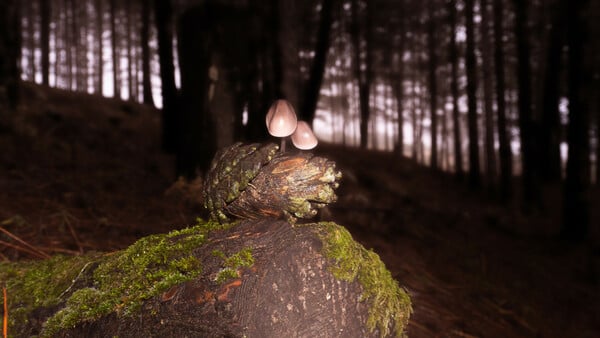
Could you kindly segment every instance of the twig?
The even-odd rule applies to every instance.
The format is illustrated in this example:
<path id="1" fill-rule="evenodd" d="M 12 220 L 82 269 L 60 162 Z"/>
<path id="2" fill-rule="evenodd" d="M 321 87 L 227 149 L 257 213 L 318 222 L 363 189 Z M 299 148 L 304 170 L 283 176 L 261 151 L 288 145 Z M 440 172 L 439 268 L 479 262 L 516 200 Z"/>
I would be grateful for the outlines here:
<path id="1" fill-rule="evenodd" d="M 3 245 L 7 247 L 15 249 L 15 250 L 24 252 L 33 256 L 42 259 L 46 257 L 40 255 L 37 251 L 34 251 L 26 247 L 22 247 L 11 243 L 0 240 L 0 245 Z"/>
<path id="2" fill-rule="evenodd" d="M 57 247 L 53 247 L 39 246 L 39 248 L 47 252 L 54 253 L 61 253 L 75 256 L 77 255 L 81 255 L 81 252 L 78 250 L 73 250 Z"/>
<path id="3" fill-rule="evenodd" d="M 0 227 L 0 231 L 23 245 L 31 250 L 35 252 L 42 258 L 50 258 L 50 256 L 34 247 L 23 240 L 2 227 Z"/>
<path id="4" fill-rule="evenodd" d="M 82 268 L 78 274 L 72 281 L 71 285 L 59 295 L 59 298 L 61 298 L 70 291 L 75 284 L 79 279 L 81 275 L 82 275 L 89 265 L 93 263 L 94 262 L 87 262 Z"/>

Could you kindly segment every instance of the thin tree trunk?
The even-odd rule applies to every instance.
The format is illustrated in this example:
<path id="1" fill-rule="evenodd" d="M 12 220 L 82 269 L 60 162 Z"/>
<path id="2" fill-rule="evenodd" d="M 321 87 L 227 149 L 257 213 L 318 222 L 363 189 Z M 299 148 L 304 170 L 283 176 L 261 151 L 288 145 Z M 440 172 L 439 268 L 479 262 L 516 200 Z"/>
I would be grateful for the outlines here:
<path id="1" fill-rule="evenodd" d="M 399 5 L 400 25 L 399 29 L 400 33 L 398 49 L 397 53 L 399 54 L 398 61 L 398 72 L 393 80 L 390 82 L 394 84 L 394 93 L 397 104 L 397 119 L 398 117 L 397 132 L 398 136 L 397 139 L 396 150 L 400 157 L 404 157 L 404 134 L 403 130 L 404 120 L 404 113 L 403 115 L 404 106 L 403 102 L 404 98 L 404 61 L 403 56 L 404 56 L 406 33 L 405 34 L 406 24 L 405 26 L 406 16 L 404 13 L 404 3 L 400 1 Z"/>
<path id="2" fill-rule="evenodd" d="M 588 115 L 586 101 L 584 97 L 586 92 L 585 83 L 586 83 L 584 65 L 584 34 L 583 21 L 580 14 L 583 1 L 567 1 L 567 43 L 569 51 L 568 62 L 568 83 L 569 117 L 568 133 L 567 137 L 569 145 L 567 167 L 567 174 L 564 187 L 564 201 L 563 222 L 561 230 L 561 234 L 564 238 L 575 241 L 582 241 L 587 237 L 589 230 L 589 198 L 587 192 L 590 183 L 589 156 Z"/>
<path id="3" fill-rule="evenodd" d="M 88 31 L 88 13 L 86 4 L 76 7 L 78 20 L 77 21 L 78 36 L 79 46 L 75 49 L 77 49 L 78 60 L 77 64 L 78 70 L 78 88 L 82 91 L 86 93 L 88 92 L 88 59 L 87 61 L 88 45 L 87 37 Z"/>
<path id="4" fill-rule="evenodd" d="M 148 1 L 142 1 L 142 24 L 141 31 L 142 63 L 142 79 L 143 99 L 143 103 L 154 106 L 154 102 L 152 94 L 150 63 L 149 35 L 150 25 L 150 5 Z"/>
<path id="5" fill-rule="evenodd" d="M 36 47 L 35 31 L 36 33 L 35 20 L 36 15 L 35 8 L 36 2 L 34 1 L 27 3 L 22 3 L 21 6 L 27 6 L 26 10 L 27 16 L 27 41 L 22 43 L 27 44 L 29 52 L 28 57 L 28 66 L 23 72 L 24 74 L 30 81 L 35 82 L 36 80 L 36 68 L 35 51 Z M 40 39 L 40 45 L 41 43 L 41 37 Z"/>
<path id="6" fill-rule="evenodd" d="M 507 131 L 506 114 L 505 87 L 504 60 L 504 48 L 502 39 L 504 31 L 502 24 L 503 16 L 503 11 L 502 0 L 494 0 L 494 57 L 496 85 L 497 122 L 499 146 L 500 172 L 500 199 L 505 202 L 512 196 L 512 188 L 511 184 L 512 172 L 512 154 Z"/>
<path id="7" fill-rule="evenodd" d="M 326 60 L 330 45 L 330 34 L 333 18 L 333 0 L 322 0 L 321 14 L 317 36 L 317 41 L 315 47 L 315 55 L 313 59 L 310 71 L 310 75 L 305 88 L 305 94 L 301 111 L 304 119 L 311 125 L 314 118 L 326 64 Z"/>
<path id="8" fill-rule="evenodd" d="M 480 174 L 479 151 L 478 143 L 479 139 L 478 133 L 477 112 L 477 99 L 476 94 L 477 88 L 476 61 L 475 50 L 474 21 L 473 14 L 474 0 L 465 0 L 466 31 L 466 65 L 467 85 L 468 107 L 468 123 L 469 145 L 469 185 L 474 188 L 480 187 Z"/>
<path id="9" fill-rule="evenodd" d="M 121 98 L 120 89 L 119 60 L 118 56 L 117 45 L 117 40 L 116 19 L 116 0 L 110 0 L 110 8 L 111 42 L 112 57 L 113 71 L 113 80 L 114 98 Z"/>
<path id="10" fill-rule="evenodd" d="M 64 39 L 63 41 L 65 49 L 66 59 L 66 74 L 67 80 L 66 89 L 70 90 L 74 90 L 73 71 L 73 46 L 72 42 L 74 38 L 72 33 L 73 33 L 72 27 L 73 13 L 71 10 L 71 3 L 75 0 L 64 0 L 64 11 L 65 15 L 64 28 Z"/>
<path id="11" fill-rule="evenodd" d="M 451 27 L 450 50 L 449 54 L 451 65 L 451 82 L 452 104 L 453 108 L 452 113 L 453 135 L 454 153 L 454 164 L 455 174 L 460 180 L 463 176 L 462 138 L 461 127 L 461 120 L 459 114 L 458 100 L 459 96 L 458 79 L 458 52 L 456 40 L 456 26 L 457 18 L 456 1 L 454 0 L 448 2 L 449 19 Z"/>
<path id="12" fill-rule="evenodd" d="M 539 191 L 536 174 L 535 126 L 532 115 L 531 96 L 531 77 L 529 33 L 527 28 L 528 18 L 527 2 L 519 0 L 514 0 L 515 10 L 515 30 L 518 64 L 517 74 L 518 90 L 519 125 L 520 129 L 522 164 L 523 204 L 526 211 L 533 207 L 539 207 Z"/>
<path id="13" fill-rule="evenodd" d="M 97 63 L 96 86 L 96 93 L 103 94 L 103 88 L 104 84 L 103 77 L 104 68 L 103 45 L 103 21 L 104 15 L 102 3 L 103 3 L 103 0 L 96 0 L 95 4 L 96 12 L 96 39 L 97 45 L 96 49 L 97 53 Z M 143 3 L 147 3 L 144 0 Z"/>
<path id="14" fill-rule="evenodd" d="M 19 68 L 21 45 L 21 34 L 20 9 L 21 3 L 14 0 L 4 0 L 0 2 L 0 87 L 5 87 L 5 92 L 0 94 L 0 116 L 1 118 L 5 110 L 3 105 L 7 106 L 9 111 L 15 111 L 19 100 L 19 83 L 20 75 Z M 0 124 L 4 121 L 0 118 Z"/>
<path id="15" fill-rule="evenodd" d="M 416 93 L 416 81 L 418 74 L 418 64 L 419 54 L 416 54 L 417 56 L 414 61 L 411 82 L 411 108 L 412 130 L 413 138 L 412 142 L 412 146 L 411 157 L 413 161 L 417 162 L 418 146 L 417 123 L 417 103 L 418 97 Z M 416 39 L 413 37 L 413 52 L 414 54 L 417 48 L 415 43 Z"/>
<path id="16" fill-rule="evenodd" d="M 561 178 L 560 139 L 559 98 L 560 67 L 563 42 L 563 35 L 565 19 L 564 10 L 563 6 L 559 6 L 555 11 L 548 35 L 548 45 L 546 53 L 546 62 L 542 82 L 543 94 L 541 102 L 541 115 L 540 142 L 540 161 L 543 165 L 539 166 L 540 174 L 541 178 L 548 182 L 559 182 Z"/>
<path id="17" fill-rule="evenodd" d="M 354 48 L 354 70 L 358 83 L 360 114 L 360 147 L 366 150 L 369 136 L 368 130 L 370 115 L 370 104 L 371 66 L 371 45 L 368 38 L 371 34 L 371 6 L 367 4 L 365 26 L 363 29 L 363 34 L 361 34 L 358 9 L 358 0 L 352 0 L 352 17 L 351 32 Z M 364 51 L 365 57 L 363 61 L 361 57 L 361 35 L 363 35 L 365 49 Z"/>
<path id="18" fill-rule="evenodd" d="M 177 121 L 176 117 L 177 111 L 177 91 L 175 87 L 172 37 L 172 9 L 170 0 L 156 0 L 154 9 L 155 13 L 155 23 L 157 28 L 158 46 L 160 69 L 160 74 L 162 86 L 163 109 L 162 110 L 162 126 L 163 148 L 167 151 L 171 152 L 175 151 L 177 145 L 176 136 Z"/>
<path id="19" fill-rule="evenodd" d="M 42 49 L 42 83 L 45 87 L 50 85 L 50 28 L 50 0 L 40 0 L 40 41 Z M 33 53 L 33 49 L 31 52 Z M 35 79 L 35 73 L 34 76 Z"/>
<path id="20" fill-rule="evenodd" d="M 132 35 L 131 24 L 133 13 L 131 7 L 132 5 L 131 0 L 127 0 L 125 9 L 126 15 L 126 29 L 127 35 L 126 39 L 127 49 L 127 72 L 128 80 L 127 78 L 129 97 L 130 101 L 134 99 L 133 78 L 133 68 L 132 45 Z"/>
<path id="21" fill-rule="evenodd" d="M 596 89 L 595 93 L 596 101 L 596 155 L 595 160 L 596 158 L 595 167 L 595 184 L 598 188 L 600 185 L 600 79 L 596 78 L 595 81 L 596 84 L 592 87 Z M 598 65 L 595 66 L 598 67 Z"/>
<path id="22" fill-rule="evenodd" d="M 485 151 L 486 181 L 488 189 L 493 192 L 496 190 L 496 160 L 494 144 L 494 122 L 493 99 L 493 88 L 492 65 L 490 51 L 491 51 L 488 3 L 490 0 L 480 0 L 481 21 L 480 25 L 481 31 L 481 51 L 482 59 L 483 81 L 484 108 L 485 126 L 485 143 L 484 141 Z"/>
<path id="23" fill-rule="evenodd" d="M 428 29 L 428 52 L 429 56 L 428 69 L 428 77 L 430 98 L 429 99 L 430 105 L 431 131 L 430 129 L 431 139 L 430 167 L 434 170 L 438 170 L 438 149 L 437 106 L 437 82 L 436 75 L 437 61 L 435 48 L 436 46 L 435 36 L 434 7 L 433 0 L 428 0 L 428 10 L 429 14 Z"/>

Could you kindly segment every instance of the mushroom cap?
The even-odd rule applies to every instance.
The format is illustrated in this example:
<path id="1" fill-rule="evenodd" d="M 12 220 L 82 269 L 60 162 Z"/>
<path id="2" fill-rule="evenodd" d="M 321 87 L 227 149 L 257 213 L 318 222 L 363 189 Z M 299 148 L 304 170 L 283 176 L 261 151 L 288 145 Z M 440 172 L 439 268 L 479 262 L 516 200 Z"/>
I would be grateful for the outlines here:
<path id="1" fill-rule="evenodd" d="M 314 148 L 318 143 L 317 139 L 307 122 L 303 121 L 297 121 L 297 127 L 295 131 L 291 136 L 292 142 L 297 149 L 305 150 L 309 150 Z"/>
<path id="2" fill-rule="evenodd" d="M 296 130 L 297 124 L 297 116 L 291 104 L 285 100 L 276 100 L 271 106 L 266 117 L 266 123 L 268 131 L 272 136 L 279 137 L 286 137 L 292 134 Z"/>

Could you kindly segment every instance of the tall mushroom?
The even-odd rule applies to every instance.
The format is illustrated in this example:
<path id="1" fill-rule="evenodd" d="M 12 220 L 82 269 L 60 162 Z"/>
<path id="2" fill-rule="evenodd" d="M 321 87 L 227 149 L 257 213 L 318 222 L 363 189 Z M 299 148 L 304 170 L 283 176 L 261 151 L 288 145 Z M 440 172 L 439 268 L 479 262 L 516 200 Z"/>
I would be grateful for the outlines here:
<path id="1" fill-rule="evenodd" d="M 296 148 L 303 150 L 309 150 L 314 148 L 318 143 L 317 139 L 307 122 L 303 121 L 297 121 L 297 127 L 291 137 L 293 143 Z"/>
<path id="2" fill-rule="evenodd" d="M 297 126 L 297 119 L 296 114 L 291 104 L 285 100 L 276 100 L 271 106 L 266 116 L 266 124 L 270 135 L 281 138 L 281 152 L 285 152 L 285 138 L 293 134 Z"/>

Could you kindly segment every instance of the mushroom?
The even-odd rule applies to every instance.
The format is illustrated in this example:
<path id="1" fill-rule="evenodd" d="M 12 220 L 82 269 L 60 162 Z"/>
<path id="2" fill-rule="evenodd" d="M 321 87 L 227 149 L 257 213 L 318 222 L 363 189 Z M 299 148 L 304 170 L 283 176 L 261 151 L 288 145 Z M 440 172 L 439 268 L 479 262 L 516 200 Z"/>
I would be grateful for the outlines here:
<path id="1" fill-rule="evenodd" d="M 297 121 L 297 127 L 295 131 L 291 136 L 292 142 L 297 149 L 305 150 L 309 150 L 314 148 L 318 143 L 317 139 L 307 122 L 303 121 Z"/>
<path id="2" fill-rule="evenodd" d="M 285 100 L 276 100 L 271 106 L 266 116 L 266 124 L 270 135 L 282 138 L 281 143 L 281 152 L 285 152 L 285 138 L 291 135 L 296 130 L 297 124 L 297 119 L 296 114 L 291 104 Z"/>

